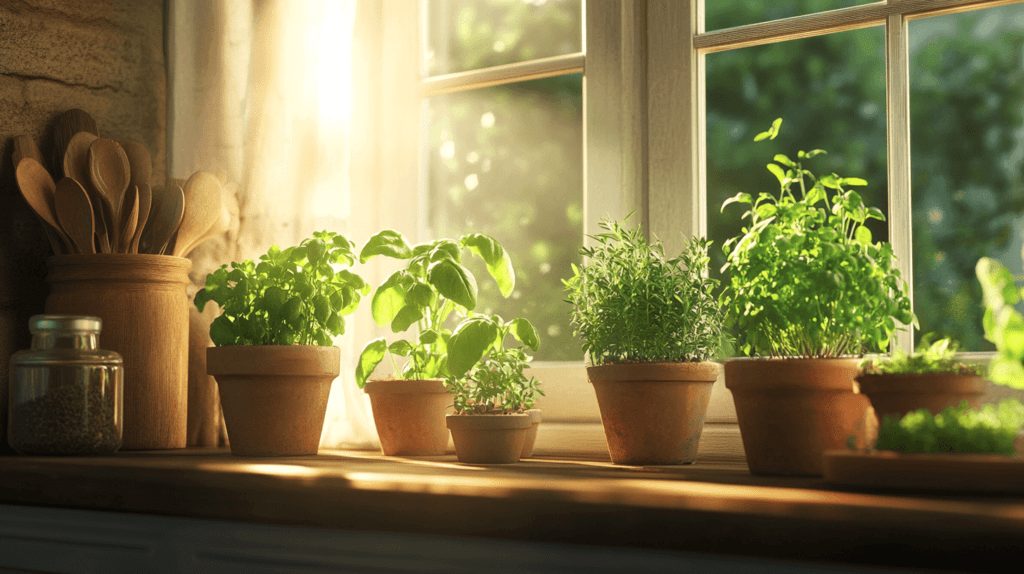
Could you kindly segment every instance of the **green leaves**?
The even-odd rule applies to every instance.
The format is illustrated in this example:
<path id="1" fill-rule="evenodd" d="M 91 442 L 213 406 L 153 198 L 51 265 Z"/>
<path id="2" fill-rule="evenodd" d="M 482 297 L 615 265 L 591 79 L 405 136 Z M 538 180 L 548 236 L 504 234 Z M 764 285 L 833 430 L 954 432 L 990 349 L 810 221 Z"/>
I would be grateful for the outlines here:
<path id="1" fill-rule="evenodd" d="M 456 327 L 450 339 L 446 383 L 453 394 L 456 412 L 463 413 L 517 412 L 531 407 L 537 394 L 543 395 L 534 379 L 525 377 L 524 371 L 530 359 L 521 348 L 506 348 L 503 343 L 509 334 L 535 350 L 539 347 L 539 339 L 535 330 L 528 320 L 520 318 L 506 323 L 499 317 L 492 315 L 479 315 L 466 318 Z"/>
<path id="2" fill-rule="evenodd" d="M 765 139 L 775 139 L 779 133 L 779 129 L 782 123 L 782 118 L 777 118 L 773 123 L 771 127 L 766 131 L 759 134 L 755 136 L 754 141 L 761 141 Z"/>
<path id="3" fill-rule="evenodd" d="M 360 355 L 357 366 L 356 375 L 356 381 L 359 387 L 363 388 L 369 377 L 377 366 L 383 359 L 388 348 L 386 340 L 382 337 L 373 340 L 365 345 Z"/>
<path id="4" fill-rule="evenodd" d="M 700 361 L 709 359 L 717 352 L 722 341 L 724 312 L 712 293 L 719 282 L 706 276 L 709 259 L 707 252 L 709 242 L 703 239 L 687 240 L 681 254 L 668 260 L 659 241 L 649 242 L 640 229 L 627 230 L 617 222 L 602 220 L 598 225 L 607 232 L 592 236 L 594 246 L 580 250 L 587 263 L 580 267 L 573 266 L 573 276 L 564 283 L 568 302 L 572 304 L 571 319 L 575 334 L 582 339 L 583 349 L 595 365 L 613 362 Z M 733 198 L 737 202 L 749 202 L 750 198 L 740 195 Z"/>
<path id="5" fill-rule="evenodd" d="M 404 238 L 399 232 L 391 230 L 383 230 L 369 239 L 360 252 L 359 258 L 361 263 L 364 263 L 374 256 L 381 255 L 399 259 L 409 259 L 413 255 L 410 247 Z"/>
<path id="6" fill-rule="evenodd" d="M 762 193 L 742 218 L 750 220 L 740 235 L 724 243 L 727 259 L 722 271 L 728 273 L 729 285 L 720 300 L 744 337 L 743 351 L 775 356 L 828 357 L 884 349 L 898 326 L 895 322 L 916 323 L 904 281 L 900 278 L 890 246 L 875 243 L 865 222 L 869 219 L 885 220 L 879 208 L 865 206 L 861 194 L 845 187 L 867 185 L 865 179 L 829 174 L 816 178 L 801 162 L 826 152 L 816 149 L 809 152 L 799 151 L 795 162 L 784 154 L 775 154 L 769 168 L 781 185 L 778 195 Z M 755 138 L 755 142 L 777 136 L 781 124 L 777 119 L 769 130 Z"/>
<path id="7" fill-rule="evenodd" d="M 976 266 L 976 274 L 982 287 L 985 310 L 983 325 L 985 339 L 995 343 L 998 354 L 990 363 L 989 378 L 992 382 L 1018 389 L 1024 389 L 1024 316 L 1014 307 L 1021 299 L 1021 293 L 1016 286 L 1014 275 L 999 262 L 987 257 L 979 260 Z"/>
<path id="8" fill-rule="evenodd" d="M 331 337 L 344 333 L 343 315 L 351 314 L 358 305 L 361 296 L 369 293 L 369 288 L 359 276 L 338 267 L 354 263 L 350 241 L 337 234 L 321 230 L 297 246 L 282 250 L 274 245 L 261 257 L 258 264 L 251 260 L 225 265 L 207 276 L 205 288 L 197 293 L 194 301 L 200 312 L 210 300 L 216 302 L 224 313 L 211 324 L 211 338 L 217 345 L 250 345 L 279 344 L 331 345 Z"/>
<path id="9" fill-rule="evenodd" d="M 482 234 L 470 234 L 461 238 L 461 244 L 480 257 L 485 263 L 491 276 L 496 280 L 503 297 L 507 297 L 511 294 L 515 284 L 515 276 L 511 259 L 497 241 L 490 237 Z"/>
<path id="10" fill-rule="evenodd" d="M 430 284 L 444 297 L 470 310 L 476 308 L 478 291 L 475 279 L 466 268 L 450 259 L 442 259 L 431 264 L 427 271 Z"/>
<path id="11" fill-rule="evenodd" d="M 988 453 L 1008 455 L 1015 454 L 1014 444 L 1018 432 L 1024 424 L 1024 406 L 1015 399 L 1004 399 L 997 405 L 985 404 L 978 410 L 971 410 L 966 400 L 955 406 L 951 406 L 934 416 L 924 408 L 901 417 L 887 416 L 881 421 L 876 449 L 908 453 Z"/>

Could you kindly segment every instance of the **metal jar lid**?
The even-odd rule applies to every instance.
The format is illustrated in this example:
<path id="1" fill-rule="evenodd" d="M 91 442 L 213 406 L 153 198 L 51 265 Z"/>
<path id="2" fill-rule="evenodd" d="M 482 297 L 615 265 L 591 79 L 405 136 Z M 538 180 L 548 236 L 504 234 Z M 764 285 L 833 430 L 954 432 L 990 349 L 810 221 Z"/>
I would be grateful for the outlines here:
<path id="1" fill-rule="evenodd" d="M 102 327 L 102 321 L 100 317 L 81 315 L 48 315 L 44 314 L 31 316 L 29 323 L 29 329 L 32 334 L 45 332 L 56 333 L 65 333 L 100 332 Z"/>

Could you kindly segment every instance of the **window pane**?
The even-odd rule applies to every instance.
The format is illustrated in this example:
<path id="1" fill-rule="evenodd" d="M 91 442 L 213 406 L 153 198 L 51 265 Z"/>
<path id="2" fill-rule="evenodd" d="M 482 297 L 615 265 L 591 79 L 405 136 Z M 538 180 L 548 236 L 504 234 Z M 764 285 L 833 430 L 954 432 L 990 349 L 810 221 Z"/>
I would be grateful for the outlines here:
<path id="1" fill-rule="evenodd" d="M 707 116 L 707 179 L 708 237 L 714 241 L 710 254 L 712 275 L 719 277 L 726 258 L 721 246 L 742 229 L 744 206 L 732 204 L 721 213 L 722 202 L 742 191 L 755 197 L 762 192 L 779 193 L 779 182 L 765 167 L 778 152 L 795 159 L 799 150 L 823 149 L 829 153 L 803 161 L 804 168 L 819 176 L 831 173 L 866 179 L 869 185 L 858 189 L 867 205 L 877 207 L 887 214 L 887 200 L 884 29 L 877 27 L 710 54 L 706 58 Z M 754 136 L 767 129 L 775 118 L 784 118 L 780 133 L 776 140 L 753 141 Z M 884 222 L 870 221 L 869 226 L 876 241 L 888 241 L 888 230 Z"/>
<path id="2" fill-rule="evenodd" d="M 1000 261 L 1019 277 L 1024 271 L 1021 258 L 1024 224 L 1024 5 L 1016 5 L 910 21 L 909 30 L 911 97 L 912 185 L 915 305 L 923 333 L 935 332 L 958 339 L 966 351 L 994 350 L 994 346 L 983 339 L 981 293 L 974 269 L 979 258 L 987 255 Z"/>
<path id="3" fill-rule="evenodd" d="M 480 296 L 479 311 L 495 312 L 506 320 L 523 316 L 533 323 L 541 335 L 541 350 L 534 355 L 537 360 L 583 360 L 578 341 L 572 337 L 561 279 L 571 276 L 571 263 L 579 261 L 578 253 L 582 243 L 583 198 L 582 139 L 582 75 L 570 75 L 441 96 L 430 99 L 428 160 L 431 237 L 456 237 L 464 233 L 486 233 L 496 238 L 511 255 L 516 274 L 516 289 L 508 299 L 503 299 L 491 277 L 476 256 L 467 262 L 477 279 Z"/>
<path id="4" fill-rule="evenodd" d="M 424 56 L 427 75 L 434 76 L 554 56 L 582 52 L 581 0 L 431 0 L 428 5 L 427 46 Z"/>
<path id="5" fill-rule="evenodd" d="M 774 0 L 748 0 L 740 2 L 733 1 L 707 0 L 705 4 L 705 28 L 709 31 L 811 14 L 826 11 L 873 3 L 878 0 L 800 0 L 781 2 Z"/>

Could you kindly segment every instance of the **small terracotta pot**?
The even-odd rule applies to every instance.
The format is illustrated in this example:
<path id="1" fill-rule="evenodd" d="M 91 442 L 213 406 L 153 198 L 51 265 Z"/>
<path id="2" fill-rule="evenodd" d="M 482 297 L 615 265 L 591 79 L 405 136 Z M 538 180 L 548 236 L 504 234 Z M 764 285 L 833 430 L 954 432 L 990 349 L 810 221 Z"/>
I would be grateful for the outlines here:
<path id="1" fill-rule="evenodd" d="M 529 414 L 511 414 L 509 415 L 446 415 L 446 424 L 451 432 L 458 460 L 467 463 L 502 464 L 515 463 L 520 459 L 526 437 L 531 424 Z"/>
<path id="2" fill-rule="evenodd" d="M 629 363 L 611 364 L 587 368 L 588 378 L 595 388 L 610 456 L 615 464 L 648 465 L 687 464 L 696 460 L 698 448 L 712 387 L 718 376 L 719 364 L 710 362 L 692 363 Z"/>
<path id="3" fill-rule="evenodd" d="M 949 373 L 881 374 L 862 374 L 855 377 L 861 392 L 869 398 L 879 420 L 887 415 L 901 417 L 908 413 L 924 408 L 933 414 L 937 414 L 949 406 L 956 406 L 963 400 L 967 400 L 972 409 L 980 408 L 981 400 L 986 390 L 985 379 L 978 375 L 968 375 Z"/>
<path id="4" fill-rule="evenodd" d="M 333 347 L 297 345 L 287 346 L 268 345 L 264 346 L 232 346 L 207 348 L 207 370 L 217 381 L 232 454 L 249 456 L 317 455 L 332 381 L 340 373 L 340 349 Z"/>
<path id="5" fill-rule="evenodd" d="M 530 416 L 531 427 L 528 430 L 520 458 L 528 458 L 532 456 L 533 449 L 540 424 L 542 420 L 542 411 L 539 409 L 527 409 L 526 414 Z"/>
<path id="6" fill-rule="evenodd" d="M 733 395 L 748 467 L 752 474 L 819 476 L 823 471 L 822 455 L 825 450 L 845 449 L 850 435 L 861 441 L 874 422 L 867 420 L 869 402 L 866 396 L 855 393 L 854 378 L 858 372 L 858 361 L 854 359 L 736 359 L 725 362 L 726 385 Z"/>
<path id="7" fill-rule="evenodd" d="M 446 388 L 441 380 L 373 380 L 366 383 L 364 390 L 370 397 L 374 420 L 384 455 L 443 455 L 447 451 L 449 432 L 445 424 L 445 411 L 450 402 Z"/>

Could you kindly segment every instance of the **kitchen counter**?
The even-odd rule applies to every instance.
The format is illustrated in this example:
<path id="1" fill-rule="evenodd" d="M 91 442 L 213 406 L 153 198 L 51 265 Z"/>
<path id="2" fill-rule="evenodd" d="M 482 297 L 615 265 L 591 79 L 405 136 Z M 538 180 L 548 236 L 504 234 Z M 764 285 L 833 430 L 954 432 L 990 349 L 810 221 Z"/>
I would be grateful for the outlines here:
<path id="1" fill-rule="evenodd" d="M 576 458 L 541 456 L 512 465 L 462 465 L 451 455 L 435 457 L 385 457 L 374 451 L 322 451 L 318 456 L 261 459 L 233 457 L 227 449 L 193 448 L 175 451 L 123 452 L 104 457 L 0 457 L 0 504 L 127 513 L 350 531 L 424 534 L 492 540 L 565 544 L 866 565 L 988 571 L 1018 560 L 1024 551 L 1024 498 L 1007 496 L 854 491 L 835 488 L 817 478 L 751 477 L 741 457 L 703 455 L 694 465 L 667 467 L 619 467 L 594 455 Z"/>

